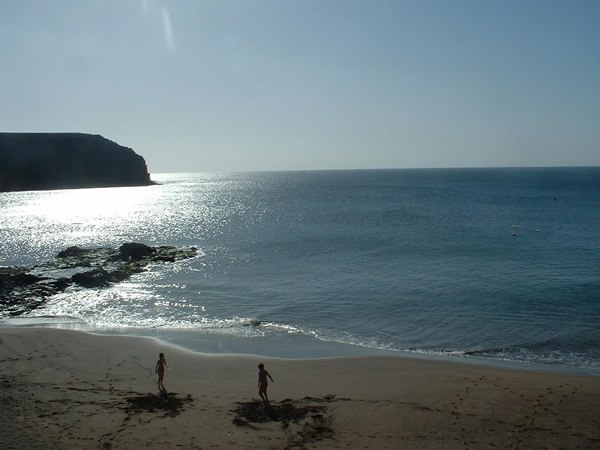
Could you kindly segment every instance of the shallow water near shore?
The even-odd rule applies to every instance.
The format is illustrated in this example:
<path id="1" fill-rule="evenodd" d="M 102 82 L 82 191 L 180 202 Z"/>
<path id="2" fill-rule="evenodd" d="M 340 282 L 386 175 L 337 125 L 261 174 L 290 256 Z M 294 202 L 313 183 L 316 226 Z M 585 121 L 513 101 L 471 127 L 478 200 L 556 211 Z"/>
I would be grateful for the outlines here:
<path id="1" fill-rule="evenodd" d="M 0 265 L 30 265 L 44 261 L 69 246 L 115 246 L 132 241 L 155 245 L 197 246 L 199 257 L 170 264 L 158 264 L 122 283 L 104 289 L 70 290 L 52 298 L 44 307 L 16 319 L 2 316 L 2 325 L 38 325 L 119 334 L 151 335 L 191 350 L 210 353 L 242 353 L 281 357 L 321 357 L 390 352 L 538 365 L 552 369 L 600 374 L 600 228 L 600 169 L 466 169 L 207 174 L 156 174 L 152 178 L 162 184 L 148 187 L 0 193 Z"/>

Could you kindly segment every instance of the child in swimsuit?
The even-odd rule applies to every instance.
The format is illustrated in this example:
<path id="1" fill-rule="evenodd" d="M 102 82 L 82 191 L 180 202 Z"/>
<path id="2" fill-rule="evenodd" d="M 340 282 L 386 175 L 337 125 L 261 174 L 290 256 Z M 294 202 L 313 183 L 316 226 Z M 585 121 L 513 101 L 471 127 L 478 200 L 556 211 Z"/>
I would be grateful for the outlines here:
<path id="1" fill-rule="evenodd" d="M 164 387 L 163 383 L 165 367 L 169 367 L 167 363 L 163 352 L 159 354 L 159 359 L 156 364 L 155 373 L 159 374 L 158 375 L 158 387 L 160 392 L 166 392 L 166 389 Z"/>
<path id="2" fill-rule="evenodd" d="M 258 366 L 259 371 L 258 380 L 259 395 L 263 401 L 267 403 L 269 402 L 267 394 L 267 389 L 268 383 L 267 376 L 273 383 L 274 381 L 268 371 L 264 369 L 264 364 L 260 363 Z"/>

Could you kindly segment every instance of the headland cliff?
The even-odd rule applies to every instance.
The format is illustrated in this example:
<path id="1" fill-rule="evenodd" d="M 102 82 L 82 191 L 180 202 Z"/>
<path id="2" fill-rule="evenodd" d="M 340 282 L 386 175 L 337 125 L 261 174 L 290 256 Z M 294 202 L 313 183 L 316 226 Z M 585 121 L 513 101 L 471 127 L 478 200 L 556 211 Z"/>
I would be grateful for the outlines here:
<path id="1" fill-rule="evenodd" d="M 136 153 L 130 148 L 122 146 L 99 135 L 79 133 L 0 133 L 0 191 L 15 191 L 127 186 L 139 186 L 152 184 L 144 158 Z"/>

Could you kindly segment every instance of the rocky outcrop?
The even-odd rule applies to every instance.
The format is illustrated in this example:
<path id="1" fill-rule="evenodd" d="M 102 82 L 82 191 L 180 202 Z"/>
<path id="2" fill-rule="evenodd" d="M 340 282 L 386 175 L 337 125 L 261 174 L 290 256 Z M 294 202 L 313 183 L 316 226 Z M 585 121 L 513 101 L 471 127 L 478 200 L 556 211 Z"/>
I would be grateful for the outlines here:
<path id="1" fill-rule="evenodd" d="M 126 243 L 117 248 L 101 248 L 85 249 L 78 247 L 70 247 L 60 252 L 54 260 L 31 267 L 0 267 L 0 317 L 17 316 L 42 306 L 50 296 L 60 293 L 69 287 L 90 288 L 100 288 L 126 279 L 136 273 L 143 272 L 150 263 L 171 262 L 196 256 L 198 250 L 193 247 L 180 247 L 165 246 L 153 247 L 138 243 Z"/>
<path id="2" fill-rule="evenodd" d="M 0 133 L 0 191 L 12 191 L 122 186 L 135 186 L 152 184 L 144 159 L 130 148 L 124 147 L 99 135 L 76 133 Z"/>

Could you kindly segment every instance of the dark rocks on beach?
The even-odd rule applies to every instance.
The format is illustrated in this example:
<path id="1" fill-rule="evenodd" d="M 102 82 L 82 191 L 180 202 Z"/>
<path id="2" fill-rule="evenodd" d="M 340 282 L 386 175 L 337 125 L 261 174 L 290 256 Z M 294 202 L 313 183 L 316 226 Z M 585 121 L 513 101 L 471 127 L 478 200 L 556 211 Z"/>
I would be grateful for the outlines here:
<path id="1" fill-rule="evenodd" d="M 123 186 L 139 186 L 152 184 L 144 158 L 136 153 L 130 148 L 122 146 L 99 135 L 79 133 L 0 133 L 0 191 L 13 191 Z"/>
<path id="2" fill-rule="evenodd" d="M 162 246 L 154 247 L 138 243 L 126 243 L 117 248 L 98 248 L 86 249 L 74 246 L 61 251 L 54 260 L 30 267 L 0 267 L 0 316 L 17 316 L 42 306 L 50 296 L 60 293 L 69 287 L 90 288 L 100 288 L 126 279 L 136 273 L 143 272 L 149 264 L 161 262 L 171 262 L 196 256 L 198 250 L 193 247 L 184 247 Z"/>
<path id="3" fill-rule="evenodd" d="M 83 287 L 88 288 L 100 287 L 108 285 L 111 280 L 111 273 L 106 270 L 102 268 L 95 268 L 88 271 L 74 274 L 71 278 L 72 282 Z M 113 281 L 117 281 L 116 279 Z"/>
<path id="4" fill-rule="evenodd" d="M 122 259 L 136 260 L 141 260 L 142 258 L 151 256 L 156 253 L 156 249 L 143 244 L 137 243 L 124 243 L 119 249 L 120 255 Z"/>

